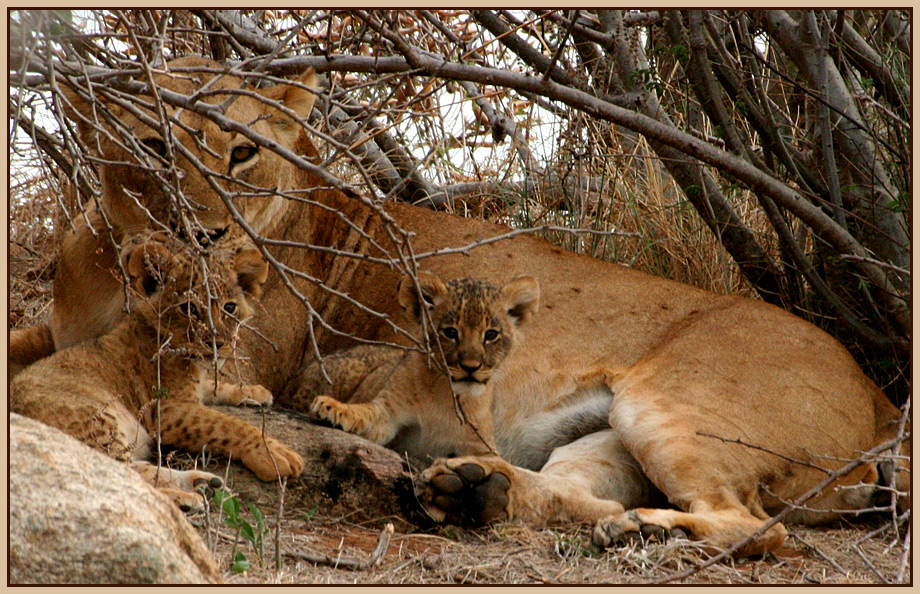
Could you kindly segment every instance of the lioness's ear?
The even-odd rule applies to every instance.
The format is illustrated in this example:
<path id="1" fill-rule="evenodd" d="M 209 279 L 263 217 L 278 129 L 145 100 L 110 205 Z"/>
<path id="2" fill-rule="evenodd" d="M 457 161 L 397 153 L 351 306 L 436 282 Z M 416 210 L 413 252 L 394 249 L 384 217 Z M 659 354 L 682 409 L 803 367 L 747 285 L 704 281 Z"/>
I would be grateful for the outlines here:
<path id="1" fill-rule="evenodd" d="M 429 272 L 418 272 L 418 280 L 423 302 L 419 302 L 418 295 L 412 277 L 408 275 L 404 276 L 400 283 L 398 290 L 398 300 L 403 309 L 410 310 L 417 319 L 421 319 L 421 308 L 424 303 L 425 308 L 430 308 L 437 304 L 440 298 L 447 293 L 447 289 L 437 276 Z"/>
<path id="2" fill-rule="evenodd" d="M 251 248 L 240 250 L 236 256 L 234 263 L 234 270 L 237 276 L 237 281 L 244 292 L 254 298 L 259 298 L 262 293 L 262 289 L 268 275 L 268 264 L 257 249 Z"/>
<path id="3" fill-rule="evenodd" d="M 161 286 L 167 264 L 173 256 L 162 242 L 151 240 L 133 248 L 127 256 L 127 262 L 126 271 L 129 277 L 131 285 L 138 293 L 148 297 L 157 291 Z"/>
<path id="4" fill-rule="evenodd" d="M 306 90 L 300 86 L 284 84 L 280 84 L 262 91 L 263 95 L 267 98 L 280 102 L 303 118 L 307 118 L 312 110 L 316 97 L 314 93 Z M 309 88 L 317 88 L 317 76 L 314 69 L 310 68 L 295 81 Z"/>
<path id="5" fill-rule="evenodd" d="M 501 292 L 508 313 L 513 319 L 515 326 L 520 326 L 528 322 L 539 311 L 539 304 L 540 290 L 538 282 L 533 278 L 528 276 L 519 276 L 503 287 Z"/>
<path id="6" fill-rule="evenodd" d="M 59 101 L 64 113 L 65 117 L 76 125 L 80 140 L 85 146 L 92 148 L 94 145 L 91 141 L 98 131 L 91 123 L 94 119 L 94 111 L 92 105 L 73 89 L 65 85 L 61 84 L 59 88 L 61 92 Z M 114 118 L 119 118 L 122 112 L 118 106 L 106 104 L 103 97 L 97 95 L 97 108 L 108 110 Z"/>

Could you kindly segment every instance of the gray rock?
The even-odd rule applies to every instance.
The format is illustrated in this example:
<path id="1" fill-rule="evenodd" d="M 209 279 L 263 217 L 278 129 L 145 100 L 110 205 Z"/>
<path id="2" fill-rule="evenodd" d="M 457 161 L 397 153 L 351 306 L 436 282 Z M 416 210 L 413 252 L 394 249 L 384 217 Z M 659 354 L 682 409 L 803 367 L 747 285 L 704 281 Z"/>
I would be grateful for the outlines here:
<path id="1" fill-rule="evenodd" d="M 148 484 L 128 466 L 113 460 L 55 429 L 16 414 L 10 414 L 9 581 L 14 584 L 41 583 L 213 583 L 221 581 L 215 561 L 199 536 L 171 501 Z"/>

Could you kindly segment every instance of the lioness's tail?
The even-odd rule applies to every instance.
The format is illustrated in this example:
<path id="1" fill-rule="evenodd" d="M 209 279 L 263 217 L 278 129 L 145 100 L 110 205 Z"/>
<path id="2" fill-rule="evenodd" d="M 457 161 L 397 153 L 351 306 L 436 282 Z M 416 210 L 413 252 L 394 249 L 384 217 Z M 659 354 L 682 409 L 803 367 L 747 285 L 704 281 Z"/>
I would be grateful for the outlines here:
<path id="1" fill-rule="evenodd" d="M 10 333 L 9 360 L 10 376 L 14 376 L 26 367 L 37 361 L 54 353 L 55 349 L 54 341 L 49 327 L 45 324 L 14 330 Z"/>
<path id="2" fill-rule="evenodd" d="M 886 443 L 900 439 L 888 453 L 882 455 L 880 461 L 876 463 L 878 478 L 876 482 L 880 488 L 876 496 L 876 505 L 883 505 L 890 502 L 892 488 L 898 493 L 897 500 L 898 507 L 902 512 L 911 507 L 911 486 L 912 424 L 908 412 L 895 408 L 879 390 L 875 403 L 877 423 L 877 444 Z"/>

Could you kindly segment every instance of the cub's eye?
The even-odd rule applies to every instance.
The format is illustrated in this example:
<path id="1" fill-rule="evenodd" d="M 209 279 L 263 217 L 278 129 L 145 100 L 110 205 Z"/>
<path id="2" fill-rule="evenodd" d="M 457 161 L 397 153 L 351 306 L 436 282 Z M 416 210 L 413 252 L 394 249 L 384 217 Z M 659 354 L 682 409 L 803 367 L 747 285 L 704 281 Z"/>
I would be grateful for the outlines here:
<path id="1" fill-rule="evenodd" d="M 484 338 L 484 342 L 489 343 L 494 342 L 499 336 L 499 332 L 493 329 L 485 331 Z"/>
<path id="2" fill-rule="evenodd" d="M 250 145 L 242 145 L 232 149 L 230 157 L 230 164 L 231 168 L 236 165 L 247 161 L 257 154 L 258 150 L 256 146 Z"/>
<path id="3" fill-rule="evenodd" d="M 188 302 L 182 303 L 179 307 L 182 312 L 187 316 L 198 318 L 199 314 L 197 306 L 194 303 Z"/>
<path id="4" fill-rule="evenodd" d="M 447 327 L 442 329 L 441 330 L 441 334 L 446 338 L 452 340 L 457 340 L 459 336 L 457 329 L 453 327 Z"/>
<path id="5" fill-rule="evenodd" d="M 226 302 L 228 303 L 224 304 L 223 309 L 227 314 L 231 314 L 232 315 L 237 309 L 237 304 L 234 302 Z"/>
<path id="6" fill-rule="evenodd" d="M 167 153 L 165 143 L 160 138 L 153 137 L 142 140 L 141 142 L 145 147 L 157 155 L 165 158 Z"/>

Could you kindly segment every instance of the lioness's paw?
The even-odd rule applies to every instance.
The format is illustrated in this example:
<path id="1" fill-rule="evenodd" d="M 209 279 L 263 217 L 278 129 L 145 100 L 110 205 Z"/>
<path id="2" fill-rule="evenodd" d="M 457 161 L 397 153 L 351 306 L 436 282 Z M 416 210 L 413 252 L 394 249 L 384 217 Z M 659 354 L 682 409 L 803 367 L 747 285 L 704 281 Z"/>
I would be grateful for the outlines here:
<path id="1" fill-rule="evenodd" d="M 488 459 L 456 458 L 438 461 L 422 473 L 416 486 L 416 493 L 426 511 L 435 521 L 467 526 L 477 526 L 510 517 L 509 508 L 510 466 L 503 462 L 497 465 Z M 509 466 L 503 473 L 497 467 Z"/>
<path id="2" fill-rule="evenodd" d="M 301 456 L 280 442 L 270 437 L 265 437 L 265 444 L 260 443 L 258 447 L 243 454 L 242 459 L 243 464 L 253 471 L 259 479 L 266 482 L 301 474 L 304 467 L 304 462 Z"/>
<path id="3" fill-rule="evenodd" d="M 602 550 L 626 544 L 640 540 L 646 541 L 653 540 L 662 541 L 668 538 L 688 538 L 688 533 L 684 529 L 677 527 L 668 528 L 645 521 L 638 510 L 633 510 L 620 514 L 609 516 L 598 521 L 592 533 L 592 545 L 597 549 Z"/>

